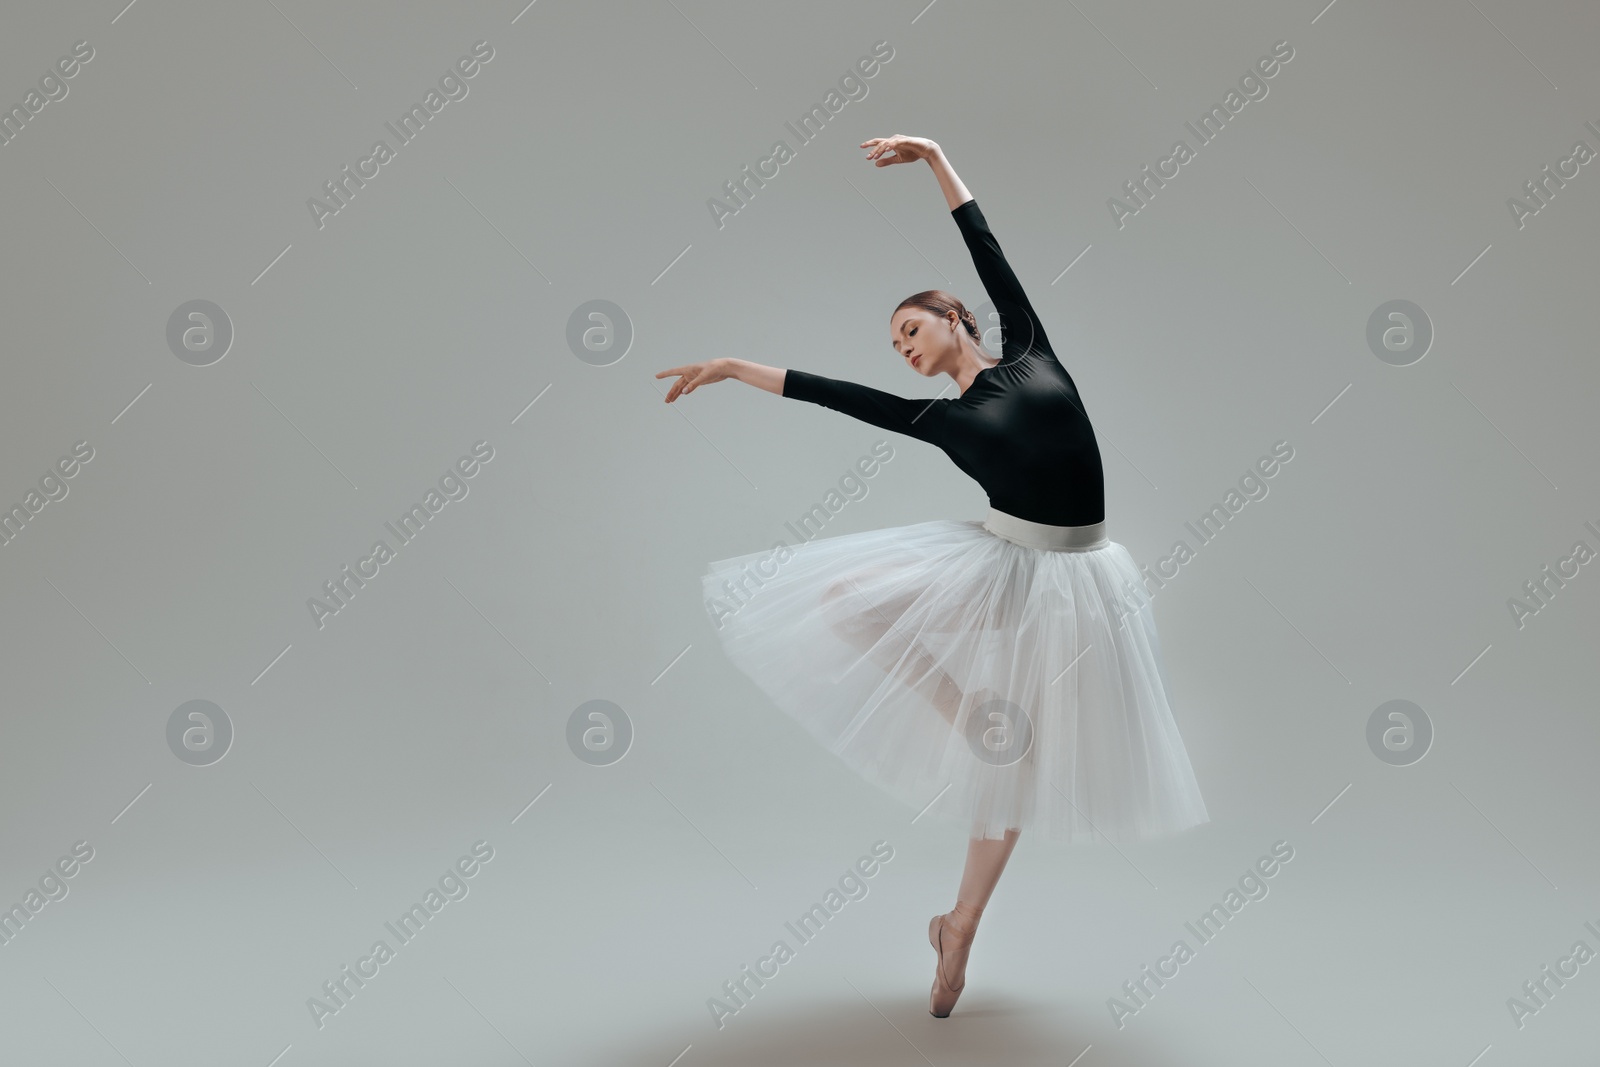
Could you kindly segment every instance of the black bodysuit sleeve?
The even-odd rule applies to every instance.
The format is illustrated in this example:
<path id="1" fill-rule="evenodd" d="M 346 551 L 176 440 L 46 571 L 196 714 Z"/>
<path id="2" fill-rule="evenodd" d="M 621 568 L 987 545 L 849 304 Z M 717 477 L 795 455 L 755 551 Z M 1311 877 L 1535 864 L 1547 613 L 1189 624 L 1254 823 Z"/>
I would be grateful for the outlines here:
<path id="1" fill-rule="evenodd" d="M 1004 337 L 1001 363 L 1009 363 L 1027 352 L 1049 360 L 1055 357 L 1039 318 L 992 232 L 975 199 L 969 199 L 951 211 L 970 251 L 977 274 L 998 313 Z"/>
<path id="2" fill-rule="evenodd" d="M 902 397 L 856 383 L 834 379 L 795 369 L 786 369 L 782 395 L 827 407 L 878 427 L 938 445 L 946 405 L 951 402 L 947 399 L 920 400 Z"/>

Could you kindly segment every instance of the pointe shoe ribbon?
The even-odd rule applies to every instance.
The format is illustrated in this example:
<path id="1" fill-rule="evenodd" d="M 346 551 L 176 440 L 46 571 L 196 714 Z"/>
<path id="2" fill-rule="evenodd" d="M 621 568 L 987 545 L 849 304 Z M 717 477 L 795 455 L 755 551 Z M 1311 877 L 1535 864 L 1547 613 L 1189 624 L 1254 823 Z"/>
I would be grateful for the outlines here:
<path id="1" fill-rule="evenodd" d="M 930 995 L 929 1013 L 935 1017 L 943 1018 L 949 1015 L 964 988 L 964 973 L 971 945 L 975 935 L 975 925 L 964 933 L 946 925 L 946 915 L 939 915 L 930 920 L 928 940 L 937 953 L 936 975 Z"/>

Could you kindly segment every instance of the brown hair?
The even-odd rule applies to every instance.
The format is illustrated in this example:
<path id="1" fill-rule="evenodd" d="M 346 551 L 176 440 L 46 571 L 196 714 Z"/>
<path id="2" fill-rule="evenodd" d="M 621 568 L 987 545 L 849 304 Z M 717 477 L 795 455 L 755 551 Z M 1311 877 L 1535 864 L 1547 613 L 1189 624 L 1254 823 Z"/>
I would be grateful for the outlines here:
<path id="1" fill-rule="evenodd" d="M 959 298 L 944 290 L 927 290 L 909 296 L 896 307 L 891 315 L 906 307 L 914 307 L 928 311 L 941 318 L 951 311 L 955 311 L 968 332 L 981 345 L 982 339 L 975 316 Z"/>

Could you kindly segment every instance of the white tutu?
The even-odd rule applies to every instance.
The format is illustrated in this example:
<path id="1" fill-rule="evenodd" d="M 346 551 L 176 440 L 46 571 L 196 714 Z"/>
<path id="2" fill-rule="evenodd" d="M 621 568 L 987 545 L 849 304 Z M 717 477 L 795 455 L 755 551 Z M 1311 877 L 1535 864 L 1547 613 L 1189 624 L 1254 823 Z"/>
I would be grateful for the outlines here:
<path id="1" fill-rule="evenodd" d="M 1105 525 L 1062 527 L 1034 523 L 992 509 L 987 520 L 941 520 L 787 544 L 710 564 L 702 582 L 708 608 L 727 655 L 772 701 L 853 768 L 920 813 L 966 822 L 972 836 L 999 837 L 1010 827 L 1069 842 L 1099 836 L 1120 841 L 1164 836 L 1210 821 L 1173 715 L 1155 625 L 1136 564 L 1123 546 L 1105 538 Z"/>

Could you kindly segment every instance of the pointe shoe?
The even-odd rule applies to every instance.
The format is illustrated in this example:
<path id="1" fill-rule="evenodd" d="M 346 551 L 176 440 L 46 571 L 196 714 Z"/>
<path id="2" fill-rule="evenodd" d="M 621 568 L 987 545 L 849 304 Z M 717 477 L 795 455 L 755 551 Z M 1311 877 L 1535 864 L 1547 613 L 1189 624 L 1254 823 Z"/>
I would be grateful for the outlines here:
<path id="1" fill-rule="evenodd" d="M 937 954 L 936 975 L 930 995 L 929 1013 L 936 1018 L 947 1018 L 964 988 L 965 969 L 976 928 L 975 923 L 963 931 L 947 922 L 949 914 L 932 917 L 929 926 L 929 941 Z"/>

